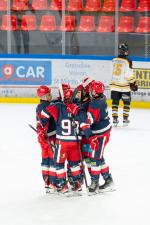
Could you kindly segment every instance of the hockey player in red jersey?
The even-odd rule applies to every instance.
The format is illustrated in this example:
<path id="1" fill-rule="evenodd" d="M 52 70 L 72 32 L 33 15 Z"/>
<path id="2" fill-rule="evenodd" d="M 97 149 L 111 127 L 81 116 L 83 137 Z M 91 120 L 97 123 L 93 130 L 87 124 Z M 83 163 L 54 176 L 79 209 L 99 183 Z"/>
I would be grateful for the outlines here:
<path id="1" fill-rule="evenodd" d="M 102 191 L 111 190 L 110 184 L 112 184 L 112 179 L 110 174 L 109 173 L 109 167 L 106 163 L 104 157 L 102 157 L 100 161 L 101 170 L 100 173 L 102 176 L 105 182 L 104 185 L 100 186 L 100 190 Z M 89 105 L 92 100 L 92 94 L 88 93 L 91 92 L 89 89 L 91 86 L 92 91 L 95 87 L 96 82 L 92 79 L 91 79 L 88 85 L 85 86 L 83 90 L 81 109 L 85 111 L 86 112 L 88 111 Z M 85 159 L 88 169 L 88 170 L 91 175 L 91 160 L 89 156 L 92 151 L 90 144 L 90 140 L 83 136 L 81 143 L 82 143 L 82 154 L 84 159 Z M 100 82 L 98 83 L 99 87 L 99 90 L 101 97 L 105 97 L 103 95 L 104 87 L 102 83 Z M 85 79 L 85 80 L 86 81 L 88 78 Z M 109 185 L 109 189 L 108 187 Z"/>
<path id="2" fill-rule="evenodd" d="M 54 119 L 51 117 L 48 122 L 43 116 L 42 113 L 45 109 L 50 103 L 52 99 L 51 90 L 51 89 L 46 86 L 42 85 L 37 90 L 37 94 L 40 99 L 40 104 L 37 105 L 36 110 L 37 131 L 38 137 L 38 142 L 40 143 L 42 154 L 42 163 L 41 161 L 43 179 L 45 184 L 46 193 L 52 193 L 56 192 L 57 188 L 56 187 L 56 174 L 54 164 L 53 155 L 53 151 L 52 146 L 55 142 L 56 136 L 56 128 Z"/>
<path id="3" fill-rule="evenodd" d="M 63 83 L 59 85 L 59 97 L 60 95 L 59 99 L 60 101 L 64 101 L 64 91 L 68 90 L 72 89 L 71 88 L 70 84 L 64 83 Z"/>
<path id="4" fill-rule="evenodd" d="M 100 82 L 95 82 L 90 83 L 90 94 L 92 98 L 91 102 L 89 104 L 87 112 L 89 123 L 91 124 L 92 134 L 93 134 L 92 138 L 98 139 L 98 146 L 94 145 L 93 144 L 91 153 L 89 155 L 91 166 L 90 177 L 91 175 L 91 184 L 89 187 L 89 191 L 90 193 L 102 191 L 106 191 L 108 187 L 109 187 L 113 185 L 113 181 L 110 173 L 109 172 L 109 167 L 105 165 L 104 154 L 104 150 L 109 140 L 111 129 L 111 125 L 109 119 L 106 98 L 103 93 L 104 93 L 104 84 Z M 99 187 L 99 182 L 100 174 L 102 174 L 104 181 L 104 185 L 103 185 Z"/>
<path id="5" fill-rule="evenodd" d="M 109 120 L 107 107 L 106 100 L 105 96 L 103 94 L 104 90 L 104 86 L 103 83 L 94 81 L 90 83 L 90 90 L 91 100 L 84 105 L 85 104 L 82 105 L 81 110 L 87 111 L 89 125 L 91 123 L 92 135 L 90 134 L 88 139 L 88 141 L 86 137 L 86 143 L 84 140 L 82 147 L 82 152 L 88 164 L 88 166 L 91 178 L 91 184 L 89 187 L 89 192 L 91 193 L 95 192 L 112 190 L 113 182 L 111 175 L 109 172 L 109 168 L 106 164 L 103 155 L 105 146 L 108 143 L 111 129 L 111 126 Z M 76 107 L 73 103 L 69 108 L 71 113 L 75 113 L 73 112 L 79 113 L 80 110 L 77 110 L 77 105 Z M 99 187 L 99 180 L 100 174 L 101 174 L 104 180 L 104 184 Z"/>

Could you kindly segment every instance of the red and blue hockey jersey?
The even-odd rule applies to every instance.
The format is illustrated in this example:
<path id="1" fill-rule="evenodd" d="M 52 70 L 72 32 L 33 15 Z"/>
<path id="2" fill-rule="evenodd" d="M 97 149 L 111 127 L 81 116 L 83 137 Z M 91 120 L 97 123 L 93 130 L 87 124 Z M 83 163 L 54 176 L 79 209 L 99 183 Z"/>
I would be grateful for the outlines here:
<path id="1" fill-rule="evenodd" d="M 41 100 L 40 104 L 37 105 L 36 110 L 36 116 L 37 126 L 37 130 L 42 129 L 40 128 L 44 128 L 45 132 L 48 137 L 52 137 L 56 135 L 56 125 L 55 121 L 53 117 L 50 117 L 48 120 L 47 118 L 43 116 L 43 113 L 50 104 L 54 104 L 52 102 L 50 103 L 49 101 L 45 101 Z"/>
<path id="2" fill-rule="evenodd" d="M 59 103 L 51 103 L 44 108 L 42 110 L 40 114 L 40 119 L 45 129 L 47 130 L 47 124 L 48 124 L 51 117 L 53 117 L 55 121 L 56 125 L 56 138 L 63 141 L 77 141 L 81 140 L 82 136 L 81 137 L 80 127 L 84 130 L 85 134 L 86 134 L 89 136 L 92 134 L 90 129 L 86 122 L 87 122 L 87 120 L 86 113 L 82 111 L 76 116 L 75 117 L 73 116 L 69 113 L 68 112 L 65 104 L 61 102 L 57 102 Z"/>
<path id="3" fill-rule="evenodd" d="M 110 119 L 108 115 L 108 110 L 105 96 L 101 98 L 97 98 L 93 99 L 92 100 L 89 104 L 87 112 L 88 118 L 89 123 L 91 124 L 91 128 L 93 135 L 98 135 L 102 134 L 106 132 L 111 129 Z"/>

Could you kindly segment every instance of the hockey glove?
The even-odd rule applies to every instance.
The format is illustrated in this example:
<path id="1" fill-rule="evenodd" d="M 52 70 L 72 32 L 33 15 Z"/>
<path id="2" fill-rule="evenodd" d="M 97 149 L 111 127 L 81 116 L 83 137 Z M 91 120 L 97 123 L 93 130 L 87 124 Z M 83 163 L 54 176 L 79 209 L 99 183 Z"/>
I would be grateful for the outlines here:
<path id="1" fill-rule="evenodd" d="M 75 116 L 76 116 L 80 108 L 74 104 L 72 103 L 73 104 L 68 103 L 66 104 L 67 110 L 67 112 L 73 114 Z"/>
<path id="2" fill-rule="evenodd" d="M 138 84 L 137 86 L 136 81 L 132 83 L 130 83 L 130 87 L 131 91 L 132 91 L 134 92 L 138 90 Z"/>
<path id="3" fill-rule="evenodd" d="M 45 137 L 45 135 L 43 131 L 40 131 L 38 134 L 38 141 L 41 145 L 41 148 L 47 150 L 48 150 L 50 146 L 49 145 Z"/>
<path id="4" fill-rule="evenodd" d="M 45 134 L 43 130 L 42 130 L 38 132 L 38 142 L 41 143 L 45 141 Z"/>
<path id="5" fill-rule="evenodd" d="M 99 146 L 100 148 L 99 143 L 99 142 L 96 136 L 93 136 L 89 138 L 91 148 L 93 148 L 91 149 L 95 151 L 99 150 Z"/>

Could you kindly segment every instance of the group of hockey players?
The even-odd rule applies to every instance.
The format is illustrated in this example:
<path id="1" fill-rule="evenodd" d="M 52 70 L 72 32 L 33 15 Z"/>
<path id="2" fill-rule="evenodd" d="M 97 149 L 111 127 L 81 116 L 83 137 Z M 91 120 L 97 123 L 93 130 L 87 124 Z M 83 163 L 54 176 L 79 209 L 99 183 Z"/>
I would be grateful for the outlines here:
<path id="1" fill-rule="evenodd" d="M 37 89 L 37 94 L 40 99 L 40 102 L 36 109 L 37 130 L 38 140 L 41 146 L 42 156 L 42 173 L 46 191 L 46 193 L 57 193 L 62 195 L 81 194 L 83 189 L 82 185 L 85 184 L 89 195 L 97 194 L 102 192 L 114 190 L 114 185 L 112 177 L 109 171 L 109 166 L 105 164 L 104 153 L 104 149 L 109 141 L 111 129 L 112 129 L 108 113 L 106 98 L 104 94 L 104 84 L 89 77 L 86 77 L 83 82 L 73 90 L 69 84 L 61 84 L 59 88 L 59 96 L 57 99 L 53 99 L 50 88 L 43 85 Z M 131 75 L 131 63 L 126 57 L 128 54 L 128 50 L 127 45 L 123 43 L 119 47 L 119 56 L 113 60 L 113 67 L 112 80 L 110 84 L 111 89 L 112 107 L 112 114 L 114 126 L 118 124 L 118 108 L 120 99 L 122 99 L 124 103 L 123 112 L 123 123 L 129 124 L 129 120 L 128 120 L 131 98 L 131 84 L 133 89 L 137 88 L 133 75 Z M 88 186 L 85 170 L 87 168 L 90 178 L 90 183 Z M 100 186 L 100 178 L 102 178 L 104 182 Z"/>
<path id="2" fill-rule="evenodd" d="M 91 180 L 91 184 L 89 186 L 86 184 L 89 194 L 95 194 L 112 188 L 113 182 L 109 169 L 105 162 L 104 155 L 104 149 L 109 140 L 111 129 L 111 125 L 109 119 L 107 107 L 106 98 L 104 95 L 104 84 L 98 81 L 96 81 L 90 78 L 86 78 L 83 83 L 80 85 L 73 91 L 68 84 L 61 84 L 60 95 L 59 99 L 52 100 L 51 89 L 46 86 L 40 86 L 37 90 L 37 94 L 40 99 L 40 103 L 36 109 L 37 128 L 38 140 L 41 146 L 42 154 L 42 173 L 45 185 L 46 193 L 57 193 L 65 195 L 71 193 L 76 194 L 81 193 L 83 183 L 87 183 L 85 172 L 85 164 L 87 166 Z M 104 180 L 103 186 L 99 184 L 100 174 Z"/>

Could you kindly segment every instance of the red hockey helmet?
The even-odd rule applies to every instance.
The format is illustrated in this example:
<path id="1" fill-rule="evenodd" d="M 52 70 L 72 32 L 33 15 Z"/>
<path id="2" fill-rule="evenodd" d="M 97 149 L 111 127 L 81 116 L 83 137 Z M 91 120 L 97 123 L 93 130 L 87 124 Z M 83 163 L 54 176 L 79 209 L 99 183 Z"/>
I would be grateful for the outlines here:
<path id="1" fill-rule="evenodd" d="M 65 90 L 64 93 L 64 100 L 66 101 L 70 100 L 74 92 L 72 91 L 74 90 L 69 89 L 67 90 Z"/>
<path id="2" fill-rule="evenodd" d="M 62 84 L 62 89 L 63 91 L 68 90 L 71 88 L 69 84 L 63 83 Z"/>
<path id="3" fill-rule="evenodd" d="M 92 82 L 90 85 L 90 90 L 92 95 L 98 95 L 104 93 L 105 87 L 103 83 L 99 81 L 94 81 L 96 82 Z"/>
<path id="4" fill-rule="evenodd" d="M 51 94 L 51 89 L 48 87 L 43 85 L 41 86 L 37 89 L 37 94 L 39 98 L 40 96 L 40 98 L 45 95 L 47 94 Z"/>
<path id="5" fill-rule="evenodd" d="M 69 90 L 71 88 L 69 84 L 65 83 L 63 83 L 59 85 L 59 92 L 60 98 L 63 102 L 64 98 L 64 91 Z"/>

